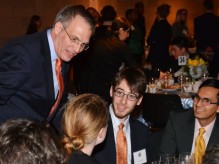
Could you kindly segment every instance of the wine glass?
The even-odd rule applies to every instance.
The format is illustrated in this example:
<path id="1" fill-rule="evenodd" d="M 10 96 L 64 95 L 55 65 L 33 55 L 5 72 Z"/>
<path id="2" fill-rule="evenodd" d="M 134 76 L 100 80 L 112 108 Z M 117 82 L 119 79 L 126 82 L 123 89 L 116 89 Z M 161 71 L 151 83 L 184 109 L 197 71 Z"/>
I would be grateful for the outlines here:
<path id="1" fill-rule="evenodd" d="M 186 94 L 189 90 L 190 85 L 191 87 L 191 79 L 187 76 L 185 77 L 184 78 L 183 84 L 184 90 L 184 91 Z"/>
<path id="2" fill-rule="evenodd" d="M 155 84 L 156 81 L 154 77 L 150 77 L 152 78 L 149 78 L 149 84 Z"/>
<path id="3" fill-rule="evenodd" d="M 183 84 L 184 76 L 181 74 L 178 78 L 178 82 L 180 86 L 181 92 L 183 92 Z"/>
<path id="4" fill-rule="evenodd" d="M 204 81 L 208 79 L 208 74 L 206 73 L 205 72 L 202 76 L 201 80 Z"/>
<path id="5" fill-rule="evenodd" d="M 182 152 L 184 153 L 180 153 L 179 156 L 179 164 L 193 164 L 194 162 L 194 156 L 190 154 L 192 153 L 189 152 Z"/>
<path id="6" fill-rule="evenodd" d="M 174 164 L 175 162 L 175 157 L 173 155 L 167 154 L 162 154 L 159 159 L 159 163 L 162 164 Z"/>

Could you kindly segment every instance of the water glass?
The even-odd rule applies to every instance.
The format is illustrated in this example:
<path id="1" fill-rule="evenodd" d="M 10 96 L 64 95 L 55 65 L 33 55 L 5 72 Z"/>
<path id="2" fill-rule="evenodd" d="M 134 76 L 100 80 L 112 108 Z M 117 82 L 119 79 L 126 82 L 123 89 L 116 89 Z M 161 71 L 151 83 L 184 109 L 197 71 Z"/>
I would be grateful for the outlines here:
<path id="1" fill-rule="evenodd" d="M 184 76 L 183 89 L 184 87 L 184 92 L 191 92 L 192 90 L 191 80 L 187 75 L 185 78 Z"/>
<path id="2" fill-rule="evenodd" d="M 184 76 L 182 75 L 181 74 L 178 78 L 178 82 L 180 86 L 181 90 L 182 93 L 183 91 L 183 86 Z"/>
<path id="3" fill-rule="evenodd" d="M 162 164 L 175 164 L 175 156 L 168 154 L 164 154 L 160 156 L 159 163 Z"/>
<path id="4" fill-rule="evenodd" d="M 180 153 L 179 156 L 179 163 L 177 164 L 196 164 L 194 163 L 195 159 L 194 161 L 194 157 L 193 153 L 192 156 L 190 152 L 182 152 L 184 153 Z"/>
<path id="5" fill-rule="evenodd" d="M 208 74 L 207 73 L 202 75 L 202 79 L 200 80 L 204 81 L 208 79 Z"/>

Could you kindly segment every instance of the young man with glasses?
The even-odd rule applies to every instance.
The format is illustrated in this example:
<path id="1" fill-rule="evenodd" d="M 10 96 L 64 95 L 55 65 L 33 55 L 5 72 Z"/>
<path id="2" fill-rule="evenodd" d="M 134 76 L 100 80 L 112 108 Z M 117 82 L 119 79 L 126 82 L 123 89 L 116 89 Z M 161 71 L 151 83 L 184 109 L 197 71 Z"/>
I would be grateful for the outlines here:
<path id="1" fill-rule="evenodd" d="M 69 65 L 69 61 L 75 56 L 88 48 L 89 40 L 95 29 L 95 22 L 89 13 L 80 5 L 76 6 L 70 6 L 65 7 L 59 11 L 55 19 L 53 27 L 42 32 L 16 39 L 11 42 L 1 49 L 0 54 L 0 110 L 0 123 L 13 118 L 24 118 L 39 121 L 51 121 L 54 127 L 58 129 L 60 125 L 62 112 L 58 111 L 67 100 L 68 93 L 66 89 L 67 76 Z"/>
<path id="2" fill-rule="evenodd" d="M 219 118 L 218 114 L 219 110 L 219 80 L 213 79 L 208 79 L 201 84 L 197 93 L 193 98 L 193 110 L 189 110 L 183 113 L 179 112 L 171 112 L 169 120 L 164 131 L 160 151 L 161 154 L 173 154 L 178 155 L 184 152 L 190 152 L 196 156 L 197 144 L 196 139 L 199 133 L 200 128 L 205 130 L 204 134 L 202 135 L 204 143 L 203 146 L 204 150 L 214 144 L 219 143 Z"/>
<path id="3" fill-rule="evenodd" d="M 142 123 L 135 119 L 130 116 L 130 113 L 135 109 L 136 105 L 140 105 L 144 94 L 146 85 L 144 73 L 138 69 L 130 68 L 124 68 L 118 72 L 115 78 L 112 83 L 110 90 L 110 94 L 112 98 L 112 103 L 109 108 L 110 118 L 111 118 L 108 125 L 108 129 L 106 138 L 104 142 L 96 147 L 94 151 L 94 155 L 98 162 L 106 164 L 118 163 L 122 160 L 117 156 L 119 156 L 118 145 L 117 141 L 118 137 L 119 125 L 124 125 L 123 129 L 124 135 L 126 142 L 121 148 L 126 148 L 126 150 L 122 157 L 128 164 L 140 162 L 141 163 L 145 163 L 148 161 L 149 135 L 148 127 L 147 127 Z"/>

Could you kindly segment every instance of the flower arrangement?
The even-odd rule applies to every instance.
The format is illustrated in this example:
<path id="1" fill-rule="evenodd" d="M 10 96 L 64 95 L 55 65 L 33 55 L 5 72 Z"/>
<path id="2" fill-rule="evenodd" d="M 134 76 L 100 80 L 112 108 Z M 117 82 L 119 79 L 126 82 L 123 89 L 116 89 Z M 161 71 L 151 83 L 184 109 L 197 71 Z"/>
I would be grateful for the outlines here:
<path id="1" fill-rule="evenodd" d="M 179 75 L 181 74 L 186 75 L 193 79 L 193 80 L 197 80 L 201 78 L 204 74 L 208 74 L 207 66 L 207 62 L 206 62 L 201 58 L 197 56 L 193 59 L 187 59 L 187 61 L 186 65 L 182 67 L 179 71 L 176 72 L 175 76 Z"/>

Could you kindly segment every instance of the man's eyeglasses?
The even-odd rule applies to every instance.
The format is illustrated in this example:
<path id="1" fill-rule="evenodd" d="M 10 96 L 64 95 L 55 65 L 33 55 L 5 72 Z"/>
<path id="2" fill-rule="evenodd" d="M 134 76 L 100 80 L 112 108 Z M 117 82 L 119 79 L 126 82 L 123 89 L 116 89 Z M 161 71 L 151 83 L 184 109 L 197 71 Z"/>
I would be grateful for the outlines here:
<path id="1" fill-rule="evenodd" d="M 217 104 L 218 106 L 219 103 L 217 102 L 210 102 L 212 101 L 208 98 L 201 98 L 196 94 L 197 95 L 193 95 L 193 97 L 192 97 L 194 102 L 197 103 L 201 100 L 201 101 L 203 105 L 204 106 L 208 106 L 212 104 Z"/>
<path id="2" fill-rule="evenodd" d="M 114 90 L 114 94 L 118 97 L 122 97 L 121 98 L 125 96 L 126 95 L 128 100 L 133 101 L 137 100 L 138 96 L 134 94 L 130 93 L 129 94 L 125 94 L 125 93 L 119 90 Z"/>
<path id="3" fill-rule="evenodd" d="M 63 26 L 65 25 L 62 25 L 67 35 L 73 44 L 81 45 L 80 46 L 81 50 L 87 50 L 89 47 L 90 46 L 86 43 L 81 42 L 78 38 L 73 36 L 74 37 L 70 37 L 70 36 L 65 27 Z"/>

